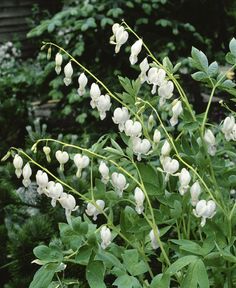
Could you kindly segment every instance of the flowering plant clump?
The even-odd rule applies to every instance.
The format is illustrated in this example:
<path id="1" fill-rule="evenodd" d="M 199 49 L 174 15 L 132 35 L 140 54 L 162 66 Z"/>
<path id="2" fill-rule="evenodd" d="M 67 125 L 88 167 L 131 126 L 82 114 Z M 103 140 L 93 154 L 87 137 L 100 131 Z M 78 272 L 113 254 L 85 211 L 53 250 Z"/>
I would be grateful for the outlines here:
<path id="1" fill-rule="evenodd" d="M 112 92 L 107 86 L 63 48 L 53 43 L 44 43 L 44 47 L 55 48 L 55 69 L 57 74 L 64 72 L 64 82 L 66 86 L 72 85 L 72 73 L 78 73 L 78 94 L 82 95 L 88 91 L 91 99 L 89 109 L 97 109 L 102 122 L 111 117 L 117 132 L 116 141 L 108 136 L 103 136 L 90 148 L 51 139 L 38 139 L 32 147 L 33 154 L 42 149 L 48 162 L 55 161 L 59 166 L 57 171 L 48 170 L 47 165 L 39 163 L 31 155 L 13 146 L 2 160 L 5 160 L 12 155 L 16 175 L 26 188 L 36 181 L 38 187 L 37 192 L 43 197 L 50 198 L 52 208 L 59 204 L 64 210 L 67 223 L 59 223 L 60 245 L 53 242 L 48 246 L 40 245 L 33 250 L 36 258 L 33 262 L 41 266 L 34 276 L 30 288 L 63 287 L 83 287 L 83 280 L 70 275 L 70 265 L 85 266 L 86 287 L 96 288 L 111 287 L 125 288 L 140 287 L 192 287 L 236 287 L 236 274 L 235 270 L 236 256 L 235 242 L 236 206 L 233 190 L 236 184 L 236 176 L 234 142 L 236 138 L 235 114 L 224 102 L 220 103 L 230 113 L 222 123 L 208 123 L 208 117 L 213 97 L 218 90 L 235 96 L 235 83 L 227 78 L 227 73 L 221 73 L 217 61 L 209 64 L 205 53 L 193 47 L 190 62 L 196 71 L 192 76 L 194 80 L 203 82 L 210 91 L 210 96 L 205 112 L 197 116 L 176 76 L 180 64 L 173 65 L 167 56 L 160 63 L 143 41 L 126 23 L 113 24 L 110 42 L 115 45 L 115 54 L 120 52 L 129 40 L 131 44 L 129 62 L 140 69 L 135 80 L 119 77 L 123 92 Z M 232 39 L 229 46 L 230 51 L 226 56 L 226 61 L 232 65 L 231 70 L 236 66 L 236 40 Z M 55 150 L 55 142 L 59 148 Z"/>

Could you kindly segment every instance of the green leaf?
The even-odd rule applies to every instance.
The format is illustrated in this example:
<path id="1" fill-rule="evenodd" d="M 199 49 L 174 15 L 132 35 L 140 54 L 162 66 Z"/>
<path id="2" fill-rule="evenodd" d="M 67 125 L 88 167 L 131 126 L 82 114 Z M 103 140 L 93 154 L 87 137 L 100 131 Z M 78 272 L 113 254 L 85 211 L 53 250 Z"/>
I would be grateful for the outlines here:
<path id="1" fill-rule="evenodd" d="M 213 77 L 218 73 L 219 67 L 217 62 L 215 61 L 213 62 L 209 65 L 209 66 L 207 70 L 207 74 L 211 77 Z"/>
<path id="2" fill-rule="evenodd" d="M 226 61 L 230 64 L 234 65 L 236 62 L 236 55 L 235 57 L 232 53 L 228 52 L 225 57 Z"/>
<path id="3" fill-rule="evenodd" d="M 75 262 L 81 265 L 88 265 L 92 251 L 92 247 L 89 245 L 85 245 L 81 247 L 80 248 L 78 252 L 78 253 L 75 258 Z"/>
<path id="4" fill-rule="evenodd" d="M 32 281 L 30 284 L 29 288 L 48 288 L 48 287 L 51 282 L 56 271 L 58 267 L 58 264 L 48 264 L 44 266 L 43 266 L 36 272 Z"/>
<path id="5" fill-rule="evenodd" d="M 141 288 L 141 286 L 139 282 L 135 277 L 127 275 L 122 275 L 118 277 L 113 283 L 113 285 L 118 287 L 119 288 Z"/>
<path id="6" fill-rule="evenodd" d="M 173 275 L 175 274 L 180 270 L 186 266 L 187 266 L 191 263 L 197 260 L 198 258 L 197 256 L 191 255 L 187 255 L 189 256 L 185 256 L 179 259 L 170 265 L 166 272 L 167 273 L 171 275 Z"/>
<path id="7" fill-rule="evenodd" d="M 122 269 L 125 273 L 125 270 L 122 264 L 118 258 L 112 254 L 108 252 L 104 251 L 100 251 L 95 257 L 95 260 L 98 260 L 103 262 L 108 268 L 112 268 L 113 266 Z"/>
<path id="8" fill-rule="evenodd" d="M 180 245 L 180 249 L 186 251 L 193 253 L 194 254 L 201 255 L 204 253 L 201 250 L 201 246 L 194 242 L 190 240 L 186 240 L 184 239 L 182 240 L 171 240 L 171 242 L 176 243 L 174 244 Z"/>
<path id="9" fill-rule="evenodd" d="M 208 66 L 208 60 L 205 54 L 201 51 L 194 47 L 192 47 L 191 55 L 192 57 L 191 61 L 193 65 L 194 66 L 198 69 L 202 71 L 207 72 Z"/>
<path id="10" fill-rule="evenodd" d="M 99 261 L 94 261 L 90 263 L 89 263 L 87 267 L 86 268 L 86 278 L 88 282 L 90 288 L 106 288 L 106 286 L 103 280 L 104 278 L 105 268 L 103 263 Z"/>
<path id="11" fill-rule="evenodd" d="M 220 86 L 220 87 L 230 89 L 230 88 L 234 88 L 236 85 L 234 82 L 228 79 L 229 80 L 225 80 Z"/>
<path id="12" fill-rule="evenodd" d="M 165 288 L 170 287 L 170 275 L 166 274 L 159 274 L 157 275 L 156 275 L 153 279 L 151 283 L 150 288 Z"/>
<path id="13" fill-rule="evenodd" d="M 232 55 L 236 57 L 236 39 L 234 38 L 230 41 L 229 45 L 230 53 L 231 51 Z"/>
<path id="14" fill-rule="evenodd" d="M 205 80 L 209 77 L 208 76 L 205 72 L 199 71 L 197 72 L 196 72 L 192 74 L 191 75 L 194 80 L 199 81 Z"/>
<path id="15" fill-rule="evenodd" d="M 55 247 L 50 247 L 43 245 L 41 245 L 34 248 L 33 252 L 36 257 L 41 260 L 48 262 L 62 262 L 63 256 L 62 252 L 58 248 L 54 246 Z"/>

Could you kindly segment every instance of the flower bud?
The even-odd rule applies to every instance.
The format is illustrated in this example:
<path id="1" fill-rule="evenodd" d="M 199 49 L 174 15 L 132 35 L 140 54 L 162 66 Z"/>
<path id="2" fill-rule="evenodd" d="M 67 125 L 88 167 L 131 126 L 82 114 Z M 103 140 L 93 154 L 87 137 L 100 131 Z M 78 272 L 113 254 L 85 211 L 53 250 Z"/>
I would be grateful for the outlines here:
<path id="1" fill-rule="evenodd" d="M 111 239 L 112 237 L 110 229 L 105 226 L 103 226 L 100 231 L 101 241 L 102 239 L 101 247 L 102 249 L 106 249 L 111 243 Z"/>
<path id="2" fill-rule="evenodd" d="M 149 234 L 149 236 L 151 240 L 151 245 L 154 250 L 160 247 L 159 246 L 159 245 L 156 237 L 154 233 L 154 230 L 152 229 Z M 158 229 L 156 227 L 158 235 L 160 235 L 160 233 Z"/>
<path id="3" fill-rule="evenodd" d="M 155 129 L 153 137 L 153 141 L 156 145 L 157 144 L 160 142 L 161 138 L 161 134 L 159 130 L 157 129 Z M 165 148 L 164 151 L 165 153 Z"/>
<path id="4" fill-rule="evenodd" d="M 23 174 L 23 178 L 22 182 L 25 187 L 28 187 L 29 186 L 31 182 L 30 178 L 32 174 L 32 170 L 29 163 L 28 163 L 23 167 L 22 176 Z"/>
<path id="5" fill-rule="evenodd" d="M 111 176 L 111 182 L 113 186 L 119 197 L 122 197 L 123 193 L 123 189 L 124 190 L 130 185 L 126 183 L 126 179 L 124 175 L 120 173 L 114 172 L 113 172 Z"/>
<path id="6" fill-rule="evenodd" d="M 91 101 L 90 104 L 93 109 L 96 107 L 97 103 L 98 100 L 101 95 L 101 92 L 99 87 L 96 83 L 92 83 L 90 90 Z"/>
<path id="7" fill-rule="evenodd" d="M 55 70 L 58 75 L 59 75 L 61 71 L 61 67 L 63 59 L 62 55 L 58 52 L 55 57 Z"/>
<path id="8" fill-rule="evenodd" d="M 166 139 L 161 149 L 161 155 L 164 156 L 168 156 L 170 154 L 171 148 L 171 147 L 168 141 Z"/>
<path id="9" fill-rule="evenodd" d="M 204 136 L 204 140 L 206 144 L 208 147 L 208 153 L 212 156 L 214 156 L 216 152 L 216 140 L 214 135 L 210 129 L 206 129 Z"/>
<path id="10" fill-rule="evenodd" d="M 179 191 L 181 195 L 184 195 L 187 191 L 189 187 L 189 184 L 191 180 L 191 176 L 187 169 L 183 168 L 180 173 L 179 176 L 179 180 L 180 184 Z"/>
<path id="11" fill-rule="evenodd" d="M 126 107 L 121 107 L 123 108 L 116 108 L 114 111 L 114 113 L 112 119 L 114 123 L 119 125 L 119 128 L 120 132 L 123 132 L 125 127 L 123 126 L 125 126 L 125 122 L 129 119 L 129 115 L 128 110 Z"/>
<path id="12" fill-rule="evenodd" d="M 142 47 L 142 43 L 143 43 L 141 39 L 137 40 L 131 47 L 131 54 L 129 58 L 131 65 L 134 65 L 138 60 L 137 55 L 138 57 L 138 55 L 141 51 Z"/>
<path id="13" fill-rule="evenodd" d="M 127 120 L 125 123 L 125 133 L 127 136 L 134 137 L 139 137 L 141 135 L 142 131 L 142 126 L 140 122 L 131 120 Z"/>
<path id="14" fill-rule="evenodd" d="M 64 73 L 65 75 L 64 82 L 67 87 L 70 83 L 71 85 L 71 78 L 73 74 L 73 69 L 71 64 L 71 60 L 64 68 Z"/>
<path id="15" fill-rule="evenodd" d="M 101 161 L 100 165 L 99 166 L 99 172 L 101 173 L 102 177 L 102 182 L 105 184 L 107 184 L 109 180 L 109 169 L 105 163 L 106 162 Z"/>
<path id="16" fill-rule="evenodd" d="M 85 92 L 85 88 L 88 82 L 88 79 L 84 73 L 81 73 L 78 79 L 79 86 L 78 91 L 77 89 L 79 95 L 82 96 Z"/>
<path id="17" fill-rule="evenodd" d="M 134 192 L 134 196 L 136 204 L 136 205 L 135 209 L 138 214 L 141 214 L 143 211 L 144 210 L 143 203 L 145 199 L 145 196 L 142 190 L 138 187 L 136 187 Z"/>
<path id="18" fill-rule="evenodd" d="M 19 177 L 20 179 L 21 174 L 22 174 L 23 160 L 17 153 L 14 157 L 13 162 L 13 164 L 15 168 L 15 173 L 18 179 Z"/>
<path id="19" fill-rule="evenodd" d="M 191 198 L 191 202 L 192 206 L 194 206 L 195 207 L 199 200 L 198 199 L 198 198 L 201 193 L 201 188 L 198 181 L 197 181 L 191 186 L 190 190 Z"/>
<path id="20" fill-rule="evenodd" d="M 51 162 L 50 154 L 51 150 L 50 147 L 46 146 L 44 146 L 43 149 L 43 151 L 46 156 L 47 161 L 50 162 Z"/>
<path id="21" fill-rule="evenodd" d="M 143 58 L 145 59 L 140 63 L 139 67 L 140 67 L 141 72 L 139 76 L 141 84 L 145 82 L 147 79 L 146 71 L 147 72 L 149 68 L 149 66 L 147 58 Z"/>
<path id="22" fill-rule="evenodd" d="M 98 98 L 97 103 L 97 108 L 99 112 L 100 116 L 101 121 L 102 120 L 105 119 L 106 115 L 106 112 L 110 110 L 111 104 L 110 100 L 110 96 L 106 94 L 107 95 L 102 95 Z"/>
<path id="23" fill-rule="evenodd" d="M 178 122 L 178 118 L 181 113 L 183 112 L 182 103 L 182 102 L 178 100 L 178 101 L 175 102 L 172 108 L 172 111 L 173 115 L 171 119 L 170 118 L 170 122 L 171 126 L 175 126 Z"/>
<path id="24" fill-rule="evenodd" d="M 156 122 L 153 115 L 151 114 L 148 119 L 148 131 L 151 131 L 154 126 L 156 123 Z"/>

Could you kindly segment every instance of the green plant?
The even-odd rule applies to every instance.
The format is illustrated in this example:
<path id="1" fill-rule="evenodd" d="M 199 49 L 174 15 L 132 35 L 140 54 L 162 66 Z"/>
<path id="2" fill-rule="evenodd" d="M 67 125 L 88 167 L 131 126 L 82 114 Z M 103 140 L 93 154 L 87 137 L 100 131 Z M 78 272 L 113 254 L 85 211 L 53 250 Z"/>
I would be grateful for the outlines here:
<path id="1" fill-rule="evenodd" d="M 51 199 L 53 208 L 58 201 L 65 210 L 67 224 L 59 223 L 60 236 L 47 245 L 39 245 L 33 250 L 36 257 L 35 263 L 41 266 L 31 283 L 30 288 L 57 287 L 133 287 L 222 287 L 227 283 L 227 287 L 234 287 L 236 283 L 235 266 L 235 194 L 234 142 L 236 138 L 234 112 L 222 101 L 221 106 L 229 110 L 230 114 L 223 122 L 217 124 L 208 122 L 210 108 L 216 90 L 235 96 L 235 83 L 227 78 L 227 73 L 221 73 L 217 62 L 209 63 L 205 53 L 193 47 L 190 61 L 197 71 L 192 76 L 194 80 L 201 82 L 211 91 L 205 112 L 199 115 L 195 113 L 177 77 L 179 63 L 174 66 L 166 56 L 161 63 L 132 29 L 123 20 L 122 24 L 114 24 L 112 28 L 113 32 L 112 43 L 116 45 L 116 50 L 126 42 L 128 33 L 130 38 L 137 38 L 131 49 L 130 61 L 133 66 L 139 60 L 141 72 L 136 80 L 119 77 L 122 92 L 114 92 L 63 48 L 51 42 L 44 42 L 43 50 L 47 47 L 50 54 L 55 47 L 57 51 L 56 66 L 57 72 L 66 59 L 64 83 L 70 85 L 75 67 L 79 66 L 84 73 L 79 82 L 79 93 L 83 94 L 87 84 L 87 76 L 94 81 L 90 88 L 90 106 L 97 111 L 102 121 L 107 118 L 114 101 L 119 107 L 115 108 L 112 119 L 119 131 L 113 139 L 109 133 L 103 136 L 89 148 L 83 148 L 78 143 L 70 144 L 60 140 L 45 138 L 37 140 L 29 153 L 13 146 L 2 160 L 5 160 L 12 155 L 16 174 L 19 179 L 23 175 L 23 186 L 31 187 L 31 175 L 37 168 L 36 179 L 38 193 Z M 226 56 L 226 61 L 231 65 L 229 70 L 233 70 L 236 64 L 236 41 L 233 37 L 229 45 L 230 52 Z M 58 169 L 48 169 L 46 165 L 34 159 L 40 151 L 44 151 L 48 163 L 55 157 L 59 163 Z M 142 92 L 144 86 L 153 87 L 149 94 Z M 78 277 L 76 266 L 80 274 L 85 271 L 86 279 Z M 144 54 L 144 60 L 140 62 L 140 53 Z M 73 158 L 75 166 L 70 165 Z M 100 89 L 105 92 L 103 96 Z M 72 213 L 77 213 L 76 218 Z"/>

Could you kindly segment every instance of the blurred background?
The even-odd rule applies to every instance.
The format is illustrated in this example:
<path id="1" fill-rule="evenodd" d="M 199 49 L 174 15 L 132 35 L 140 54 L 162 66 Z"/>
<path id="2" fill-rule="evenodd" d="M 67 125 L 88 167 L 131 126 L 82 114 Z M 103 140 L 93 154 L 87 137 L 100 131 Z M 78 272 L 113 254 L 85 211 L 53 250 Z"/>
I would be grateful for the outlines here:
<path id="1" fill-rule="evenodd" d="M 124 19 L 142 38 L 160 61 L 167 55 L 173 63 L 181 62 L 180 77 L 191 102 L 199 114 L 204 111 L 207 92 L 191 79 L 192 70 L 187 58 L 190 54 L 192 45 L 206 53 L 210 61 L 217 60 L 222 69 L 226 69 L 224 55 L 228 50 L 228 42 L 235 36 L 236 18 L 236 1 L 224 0 L 102 0 L 53 0 L 49 1 L 37 0 L 0 0 L 0 158 L 4 155 L 11 146 L 20 147 L 31 153 L 30 148 L 34 141 L 43 137 L 54 137 L 73 143 L 79 142 L 81 146 L 89 146 L 102 135 L 108 132 L 111 125 L 110 116 L 100 125 L 95 125 L 99 115 L 90 108 L 88 94 L 82 97 L 77 94 L 77 77 L 81 71 L 75 69 L 73 85 L 66 87 L 63 83 L 63 75 L 56 76 L 54 69 L 54 58 L 57 51 L 53 49 L 51 58 L 47 59 L 47 51 L 41 51 L 42 41 L 51 41 L 63 47 L 115 91 L 119 91 L 120 87 L 117 76 L 122 75 L 135 79 L 138 74 L 138 69 L 131 68 L 128 59 L 129 45 L 118 54 L 114 54 L 114 47 L 110 45 L 111 27 L 116 22 L 120 23 Z M 50 208 L 50 203 L 38 198 L 34 185 L 29 189 L 23 188 L 21 182 L 17 180 L 11 163 L 2 163 L 0 169 L 0 287 L 9 288 L 24 288 L 28 286 L 37 268 L 31 262 L 34 258 L 32 251 L 34 247 L 40 243 L 48 243 L 50 239 L 57 236 L 57 223 L 65 220 L 60 210 Z M 221 119 L 223 113 L 217 104 L 212 106 L 211 117 Z M 43 162 L 44 156 L 39 153 L 35 156 L 38 162 Z M 49 168 L 55 169 L 56 164 L 51 162 Z M 130 37 L 128 44 L 133 44 L 134 40 Z"/>

